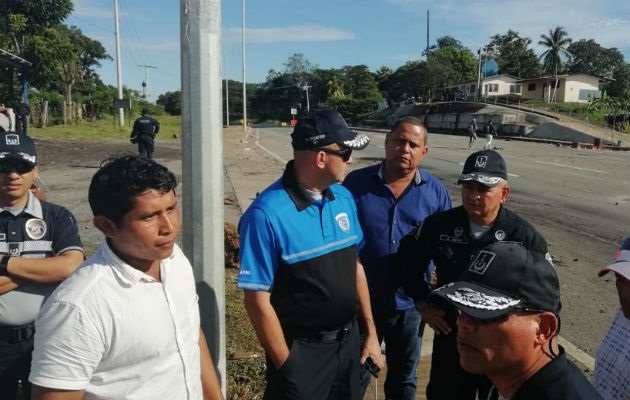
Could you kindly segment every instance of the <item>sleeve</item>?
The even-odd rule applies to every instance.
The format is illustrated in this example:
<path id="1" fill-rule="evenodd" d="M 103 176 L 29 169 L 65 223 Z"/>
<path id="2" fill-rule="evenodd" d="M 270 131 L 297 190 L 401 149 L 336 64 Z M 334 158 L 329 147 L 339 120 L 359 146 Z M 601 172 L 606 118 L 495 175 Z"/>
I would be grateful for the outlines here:
<path id="1" fill-rule="evenodd" d="M 60 207 L 58 212 L 55 214 L 54 225 L 52 228 L 52 235 L 51 235 L 53 251 L 57 255 L 69 250 L 77 250 L 83 252 L 83 246 L 78 231 L 76 219 L 72 213 L 64 207 Z"/>
<path id="2" fill-rule="evenodd" d="M 49 388 L 67 390 L 81 390 L 86 388 L 105 351 L 105 346 L 96 326 L 88 317 L 73 305 L 65 302 L 50 301 L 45 303 L 35 323 L 36 331 L 34 348 L 29 381 L 36 385 Z"/>
<path id="3" fill-rule="evenodd" d="M 402 238 L 398 251 L 395 255 L 394 259 L 394 263 L 401 281 L 400 283 L 407 295 L 411 297 L 416 302 L 424 300 L 430 291 L 430 287 L 425 278 L 432 268 L 430 251 L 431 245 L 428 234 L 427 219 L 425 221 Z"/>
<path id="4" fill-rule="evenodd" d="M 239 233 L 239 250 L 240 268 L 237 287 L 243 289 L 261 291 L 269 291 L 273 282 L 275 271 L 277 270 L 279 257 L 276 236 L 270 220 L 267 214 L 261 210 L 255 208 L 247 211 L 242 217 L 238 227 Z"/>
<path id="5" fill-rule="evenodd" d="M 154 119 L 153 122 L 154 120 L 154 134 L 157 134 L 158 133 L 160 129 L 160 125 L 159 121 L 158 121 Z"/>
<path id="6" fill-rule="evenodd" d="M 130 135 L 130 139 L 136 136 L 137 136 L 137 127 L 138 123 L 137 122 L 137 118 L 136 121 L 135 121 Z"/>

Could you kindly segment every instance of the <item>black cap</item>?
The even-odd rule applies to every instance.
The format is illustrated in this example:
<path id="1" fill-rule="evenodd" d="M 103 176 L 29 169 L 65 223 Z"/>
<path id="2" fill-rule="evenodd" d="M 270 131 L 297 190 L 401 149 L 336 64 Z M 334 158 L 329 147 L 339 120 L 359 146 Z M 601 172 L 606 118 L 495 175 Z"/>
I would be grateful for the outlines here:
<path id="1" fill-rule="evenodd" d="M 141 113 L 143 115 L 145 115 L 149 113 L 149 110 L 146 108 L 142 108 Z"/>
<path id="2" fill-rule="evenodd" d="M 497 185 L 501 179 L 507 180 L 507 169 L 505 161 L 499 153 L 493 150 L 483 150 L 471 154 L 466 160 L 462 173 L 459 178 L 458 184 L 469 181 L 476 181 L 488 187 L 493 187 Z"/>
<path id="3" fill-rule="evenodd" d="M 37 164 L 37 159 L 35 145 L 33 141 L 29 136 L 15 133 L 16 132 L 2 132 L 0 135 L 0 161 L 8 158 L 24 161 L 34 166 Z"/>
<path id="4" fill-rule="evenodd" d="M 430 298 L 434 300 L 445 300 L 466 314 L 478 319 L 489 319 L 501 316 L 515 309 L 526 307 L 552 312 L 558 316 L 561 308 L 559 282 L 555 269 L 545 255 L 534 252 L 517 243 L 511 242 L 498 242 L 487 246 L 477 252 L 459 281 L 445 285 L 431 292 Z"/>
<path id="5" fill-rule="evenodd" d="M 295 150 L 309 150 L 318 148 L 335 143 L 345 148 L 356 150 L 364 149 L 369 143 L 369 138 L 349 129 L 346 122 L 340 114 L 335 110 L 313 110 L 298 120 L 296 125 L 292 134 L 292 145 Z"/>

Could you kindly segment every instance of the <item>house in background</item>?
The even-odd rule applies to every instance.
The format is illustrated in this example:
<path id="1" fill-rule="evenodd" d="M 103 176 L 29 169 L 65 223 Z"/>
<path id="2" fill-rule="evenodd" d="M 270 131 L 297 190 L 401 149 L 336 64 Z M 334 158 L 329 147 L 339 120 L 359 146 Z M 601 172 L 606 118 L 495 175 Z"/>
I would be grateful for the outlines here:
<path id="1" fill-rule="evenodd" d="M 483 98 L 496 97 L 506 97 L 514 99 L 533 100 L 554 101 L 554 87 L 555 81 L 553 76 L 545 76 L 537 78 L 522 79 L 505 74 L 486 77 L 480 81 Z M 558 75 L 558 84 L 555 90 L 555 102 L 580 102 L 585 103 L 589 101 L 589 96 L 596 98 L 601 98 L 600 85 L 609 79 L 599 76 L 584 74 L 577 74 L 573 75 Z M 452 93 L 463 93 L 467 99 L 474 99 L 477 85 L 477 81 L 468 81 L 444 87 L 440 96 L 443 101 L 453 100 Z"/>

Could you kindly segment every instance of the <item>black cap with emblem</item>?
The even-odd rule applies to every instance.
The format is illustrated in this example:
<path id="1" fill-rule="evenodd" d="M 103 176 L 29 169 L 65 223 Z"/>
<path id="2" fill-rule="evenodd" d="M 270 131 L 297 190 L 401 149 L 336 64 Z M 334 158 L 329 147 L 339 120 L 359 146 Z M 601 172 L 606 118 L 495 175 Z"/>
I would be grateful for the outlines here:
<path id="1" fill-rule="evenodd" d="M 335 110 L 314 110 L 299 119 L 292 134 L 292 145 L 295 150 L 311 150 L 335 143 L 345 148 L 355 150 L 361 150 L 368 146 L 369 142 L 369 138 L 356 132 L 351 130 L 341 115 Z"/>
<path id="2" fill-rule="evenodd" d="M 431 292 L 430 300 L 445 300 L 466 314 L 478 319 L 489 319 L 498 317 L 518 308 L 534 308 L 559 314 L 561 308 L 559 282 L 556 272 L 552 264 L 541 254 L 529 250 L 520 244 L 512 242 L 498 242 L 487 246 L 477 252 L 459 281 L 445 285 Z"/>
<path id="3" fill-rule="evenodd" d="M 493 150 L 483 150 L 471 154 L 466 160 L 461 174 L 458 181 L 458 184 L 469 181 L 476 181 L 488 187 L 493 187 L 497 185 L 501 179 L 507 180 L 507 169 L 505 161 L 499 153 Z"/>

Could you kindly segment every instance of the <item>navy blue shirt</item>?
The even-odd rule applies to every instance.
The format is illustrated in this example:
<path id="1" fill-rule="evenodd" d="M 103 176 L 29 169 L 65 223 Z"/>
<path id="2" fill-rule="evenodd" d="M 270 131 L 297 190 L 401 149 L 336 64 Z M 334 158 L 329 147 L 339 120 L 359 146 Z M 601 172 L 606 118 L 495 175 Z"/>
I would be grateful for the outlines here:
<path id="1" fill-rule="evenodd" d="M 270 300 L 285 332 L 300 332 L 306 335 L 337 328 L 355 319 L 358 308 L 358 300 L 356 287 L 357 247 L 363 237 L 352 196 L 342 185 L 334 184 L 322 192 L 322 199 L 317 201 L 306 196 L 295 180 L 293 164 L 289 161 L 284 176 L 262 192 L 239 220 L 240 250 L 240 271 L 237 286 L 242 289 L 271 292 Z"/>
<path id="2" fill-rule="evenodd" d="M 367 276 L 373 312 L 387 312 L 393 310 L 404 310 L 414 307 L 414 301 L 405 294 L 399 285 L 392 258 L 398 249 L 401 238 L 417 226 L 428 216 L 434 213 L 451 209 L 451 200 L 447 190 L 441 181 L 425 171 L 417 170 L 416 177 L 398 198 L 396 199 L 382 176 L 382 164 L 368 167 L 351 172 L 343 183 L 354 196 L 358 210 L 360 223 L 364 233 L 364 240 L 360 246 L 359 255 Z"/>

